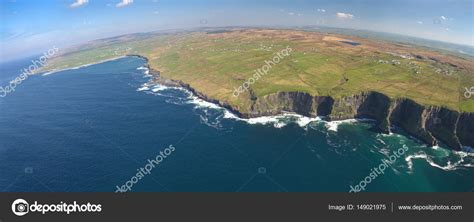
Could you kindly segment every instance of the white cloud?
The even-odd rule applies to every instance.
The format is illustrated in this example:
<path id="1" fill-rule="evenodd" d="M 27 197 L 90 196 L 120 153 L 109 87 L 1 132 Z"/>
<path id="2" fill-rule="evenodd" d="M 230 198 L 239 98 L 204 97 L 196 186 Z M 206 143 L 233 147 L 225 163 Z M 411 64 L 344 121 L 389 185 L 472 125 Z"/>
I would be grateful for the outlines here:
<path id="1" fill-rule="evenodd" d="M 442 16 L 437 17 L 433 19 L 433 24 L 440 25 L 445 25 L 452 22 L 455 19 L 445 16 L 442 15 Z"/>
<path id="2" fill-rule="evenodd" d="M 288 15 L 292 16 L 296 14 L 294 12 L 290 12 L 289 11 Z"/>
<path id="3" fill-rule="evenodd" d="M 424 23 L 422 21 L 418 21 L 415 23 L 422 25 Z"/>
<path id="4" fill-rule="evenodd" d="M 324 9 L 317 9 L 318 12 L 322 12 L 323 13 L 327 11 Z"/>
<path id="5" fill-rule="evenodd" d="M 133 0 L 121 0 L 123 1 L 117 4 L 116 3 L 116 7 L 123 7 L 129 5 L 133 3 Z"/>
<path id="6" fill-rule="evenodd" d="M 69 6 L 72 8 L 74 8 L 87 4 L 89 0 L 77 0 Z"/>
<path id="7" fill-rule="evenodd" d="M 338 18 L 343 19 L 353 19 L 355 16 L 352 14 L 340 12 L 337 12 L 336 15 Z"/>

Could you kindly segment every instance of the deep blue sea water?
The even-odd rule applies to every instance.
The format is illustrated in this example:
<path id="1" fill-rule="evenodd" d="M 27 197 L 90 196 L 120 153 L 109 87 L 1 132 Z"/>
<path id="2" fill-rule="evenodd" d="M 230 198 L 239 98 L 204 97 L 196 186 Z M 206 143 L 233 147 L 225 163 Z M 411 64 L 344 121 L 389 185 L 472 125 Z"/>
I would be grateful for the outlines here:
<path id="1" fill-rule="evenodd" d="M 171 144 L 176 149 L 150 173 L 133 185 L 132 191 L 333 191 L 346 192 L 370 174 L 372 168 L 377 167 L 394 151 L 405 149 L 404 154 L 388 165 L 387 169 L 366 185 L 366 191 L 474 191 L 474 155 L 460 152 L 453 152 L 440 147 L 428 147 L 401 135 L 382 135 L 370 130 L 372 123 L 349 121 L 329 124 L 320 120 L 307 123 L 308 119 L 293 116 L 240 120 L 216 106 L 197 99 L 184 90 L 152 85 L 144 86 L 149 80 L 142 68 L 146 61 L 134 56 L 78 69 L 59 72 L 47 76 L 36 75 L 25 80 L 11 93 L 0 99 L 0 191 L 114 191 L 136 174 L 139 169 Z M 4 86 L 30 64 L 28 59 L 0 65 L 0 86 Z"/>

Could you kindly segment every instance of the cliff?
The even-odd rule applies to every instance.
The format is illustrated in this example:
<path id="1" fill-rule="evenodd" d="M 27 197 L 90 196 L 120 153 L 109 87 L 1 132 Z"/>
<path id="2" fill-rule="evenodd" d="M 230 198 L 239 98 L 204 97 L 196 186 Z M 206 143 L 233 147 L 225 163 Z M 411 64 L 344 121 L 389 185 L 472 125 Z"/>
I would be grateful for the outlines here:
<path id="1" fill-rule="evenodd" d="M 427 106 L 420 105 L 409 99 L 402 98 L 396 99 L 392 99 L 378 92 L 366 92 L 348 97 L 336 98 L 324 96 L 312 96 L 306 93 L 298 92 L 280 92 L 255 99 L 256 100 L 251 108 L 251 113 L 242 116 L 253 117 L 278 114 L 284 111 L 289 112 L 294 112 L 306 116 L 324 116 L 331 120 L 341 120 L 355 118 L 369 118 L 377 121 L 375 128 L 379 131 L 385 133 L 389 133 L 392 126 L 396 126 L 402 129 L 410 135 L 432 146 L 436 145 L 442 142 L 454 150 L 462 150 L 462 146 L 467 146 L 474 147 L 474 113 L 461 113 L 441 107 Z"/>
<path id="2" fill-rule="evenodd" d="M 285 112 L 291 112 L 310 117 L 322 116 L 329 120 L 340 120 L 356 118 L 369 118 L 377 121 L 374 129 L 383 133 L 390 133 L 391 127 L 396 126 L 402 129 L 410 135 L 429 145 L 433 146 L 442 142 L 452 149 L 459 151 L 465 146 L 474 147 L 474 113 L 461 113 L 442 107 L 420 105 L 410 99 L 402 98 L 392 99 L 380 93 L 371 91 L 340 98 L 333 98 L 329 96 L 315 96 L 302 92 L 280 92 L 260 97 L 251 97 L 251 107 L 245 111 L 226 102 L 210 98 L 196 90 L 188 84 L 178 80 L 171 80 L 160 77 L 159 72 L 151 70 L 156 76 L 155 81 L 165 85 L 184 87 L 200 98 L 219 105 L 231 111 L 240 117 L 246 118 L 275 115 Z"/>

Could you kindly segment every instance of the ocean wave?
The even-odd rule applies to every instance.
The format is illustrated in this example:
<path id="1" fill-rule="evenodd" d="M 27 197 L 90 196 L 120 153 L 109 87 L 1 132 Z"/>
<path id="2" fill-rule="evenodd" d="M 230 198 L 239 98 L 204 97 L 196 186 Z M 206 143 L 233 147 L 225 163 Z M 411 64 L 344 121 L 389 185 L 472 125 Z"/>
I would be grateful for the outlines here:
<path id="1" fill-rule="evenodd" d="M 387 135 L 387 133 L 379 134 L 380 136 L 385 137 L 402 137 L 402 135 L 393 133 L 391 132 L 390 131 Z"/>
<path id="2" fill-rule="evenodd" d="M 273 125 L 273 127 L 278 128 L 282 128 L 288 124 L 289 123 L 285 123 L 283 120 L 285 117 L 282 115 L 279 115 L 275 116 L 267 116 L 251 118 L 247 119 L 243 119 L 239 118 L 239 120 L 251 125 Z"/>
<path id="3" fill-rule="evenodd" d="M 352 124 L 362 122 L 373 122 L 375 121 L 371 119 L 357 118 L 355 119 L 351 119 L 336 121 L 324 121 L 328 131 L 330 131 L 337 132 L 340 125 L 347 124 Z"/>
<path id="4" fill-rule="evenodd" d="M 150 90 L 150 88 L 146 86 L 141 86 L 141 87 L 136 90 L 139 91 L 146 91 Z"/>
<path id="5" fill-rule="evenodd" d="M 452 171 L 463 168 L 467 168 L 474 167 L 473 163 L 466 163 L 466 157 L 470 156 L 473 157 L 469 154 L 464 152 L 451 152 L 456 156 L 453 158 L 458 158 L 458 160 L 453 160 L 452 161 L 453 157 L 451 156 L 447 158 L 442 158 L 443 160 L 441 161 L 446 162 L 444 166 L 434 161 L 436 157 L 429 155 L 423 151 L 415 154 L 409 155 L 405 158 L 405 160 L 408 166 L 408 168 L 411 172 L 413 169 L 413 159 L 421 159 L 425 160 L 428 164 L 432 166 L 440 169 L 444 171 Z M 468 159 L 471 160 L 473 159 Z"/>
<path id="6" fill-rule="evenodd" d="M 191 94 L 189 97 L 190 101 L 187 103 L 195 105 L 195 108 L 213 109 L 222 111 L 223 115 L 219 117 L 226 119 L 231 119 L 244 122 L 251 125 L 272 125 L 276 128 L 281 128 L 288 125 L 290 123 L 295 123 L 301 127 L 305 127 L 312 122 L 322 120 L 319 117 L 313 118 L 303 116 L 298 114 L 290 113 L 286 113 L 278 115 L 270 116 L 266 116 L 251 118 L 241 118 L 236 115 L 227 109 L 222 107 L 217 104 L 206 101 L 198 97 Z"/>
<path id="7" fill-rule="evenodd" d="M 223 114 L 222 113 L 215 110 L 209 109 L 202 109 L 198 111 L 204 113 L 198 113 L 199 116 L 202 123 L 217 130 L 221 130 L 225 129 L 220 121 Z M 197 110 L 199 109 L 194 109 Z"/>
<path id="8" fill-rule="evenodd" d="M 153 92 L 158 92 L 166 90 L 170 88 L 171 87 L 169 87 L 162 85 L 156 85 L 150 90 Z"/>
<path id="9" fill-rule="evenodd" d="M 224 115 L 224 118 L 228 118 L 233 119 L 240 121 L 246 122 L 247 124 L 254 125 L 272 125 L 276 128 L 281 128 L 286 126 L 290 123 L 295 123 L 301 127 L 305 127 L 312 122 L 316 122 L 321 121 L 321 117 L 312 118 L 293 113 L 285 113 L 278 115 L 270 116 L 266 116 L 250 118 L 240 118 L 232 114 L 228 114 Z"/>
<path id="10" fill-rule="evenodd" d="M 187 102 L 190 104 L 194 104 L 195 106 L 195 108 L 206 108 L 219 110 L 223 110 L 225 108 L 223 108 L 218 105 L 204 100 L 199 98 L 199 97 L 192 95 L 188 98 L 191 99 Z"/>
<path id="11" fill-rule="evenodd" d="M 144 70 L 143 72 L 144 76 L 142 77 L 147 78 L 152 77 L 152 75 L 150 75 L 150 71 L 148 67 L 144 66 L 140 66 L 142 67 L 138 67 L 137 70 Z"/>
<path id="12" fill-rule="evenodd" d="M 143 84 L 136 90 L 139 91 L 146 91 L 159 92 L 172 89 L 175 90 L 185 91 L 188 94 L 187 90 L 183 88 L 179 87 L 175 87 L 167 86 L 161 84 L 150 82 L 148 82 Z"/>
<path id="13" fill-rule="evenodd" d="M 300 116 L 297 121 L 296 123 L 301 127 L 304 127 L 308 125 L 313 122 L 319 122 L 323 120 L 319 117 L 317 117 L 313 118 L 304 116 Z"/>
<path id="14" fill-rule="evenodd" d="M 470 152 L 460 151 L 453 151 L 454 155 L 456 155 L 460 157 L 461 158 L 470 157 L 474 157 L 474 153 Z"/>
<path id="15" fill-rule="evenodd" d="M 193 106 L 195 111 L 194 112 L 199 116 L 201 123 L 210 127 L 220 130 L 224 128 L 221 123 L 221 120 L 226 116 L 231 116 L 230 112 L 224 108 L 218 105 L 204 100 L 194 95 L 193 93 L 186 89 L 181 87 L 176 87 L 166 86 L 158 83 L 154 83 L 150 82 L 147 86 L 148 86 L 148 93 L 159 96 L 167 97 L 165 102 L 176 105 L 184 105 L 189 104 Z M 171 90 L 175 90 L 183 92 L 185 94 L 177 94 Z"/>
<path id="16" fill-rule="evenodd" d="M 328 131 L 330 131 L 337 132 L 338 128 L 338 126 L 343 122 L 337 121 L 332 121 L 330 122 L 325 122 L 325 126 L 326 125 Z"/>

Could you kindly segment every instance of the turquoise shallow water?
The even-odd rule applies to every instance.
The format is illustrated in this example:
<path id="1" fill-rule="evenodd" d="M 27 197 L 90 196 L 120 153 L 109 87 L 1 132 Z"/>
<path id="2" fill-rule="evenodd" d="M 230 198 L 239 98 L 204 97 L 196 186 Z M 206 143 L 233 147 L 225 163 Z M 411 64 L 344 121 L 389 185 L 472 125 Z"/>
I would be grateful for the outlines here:
<path id="1" fill-rule="evenodd" d="M 171 144 L 177 148 L 155 168 L 133 185 L 132 191 L 333 191 L 346 192 L 368 176 L 396 151 L 403 150 L 402 154 L 393 161 L 385 165 L 383 173 L 375 175 L 365 187 L 365 191 L 474 191 L 474 162 L 472 154 L 452 152 L 441 147 L 428 147 L 402 135 L 382 135 L 370 130 L 371 122 L 348 121 L 337 124 L 288 115 L 279 117 L 244 120 L 237 119 L 223 109 L 197 99 L 184 90 L 154 85 L 143 86 L 149 81 L 145 74 L 147 70 L 142 68 L 145 61 L 134 56 L 105 63 L 43 76 L 33 76 L 22 82 L 13 93 L 0 100 L 0 191 L 115 191 L 117 186 L 123 185 L 135 175 L 137 171 Z M 0 83 L 3 87 L 15 76 L 20 74 L 19 69 L 28 65 L 28 60 L 1 65 Z"/>

